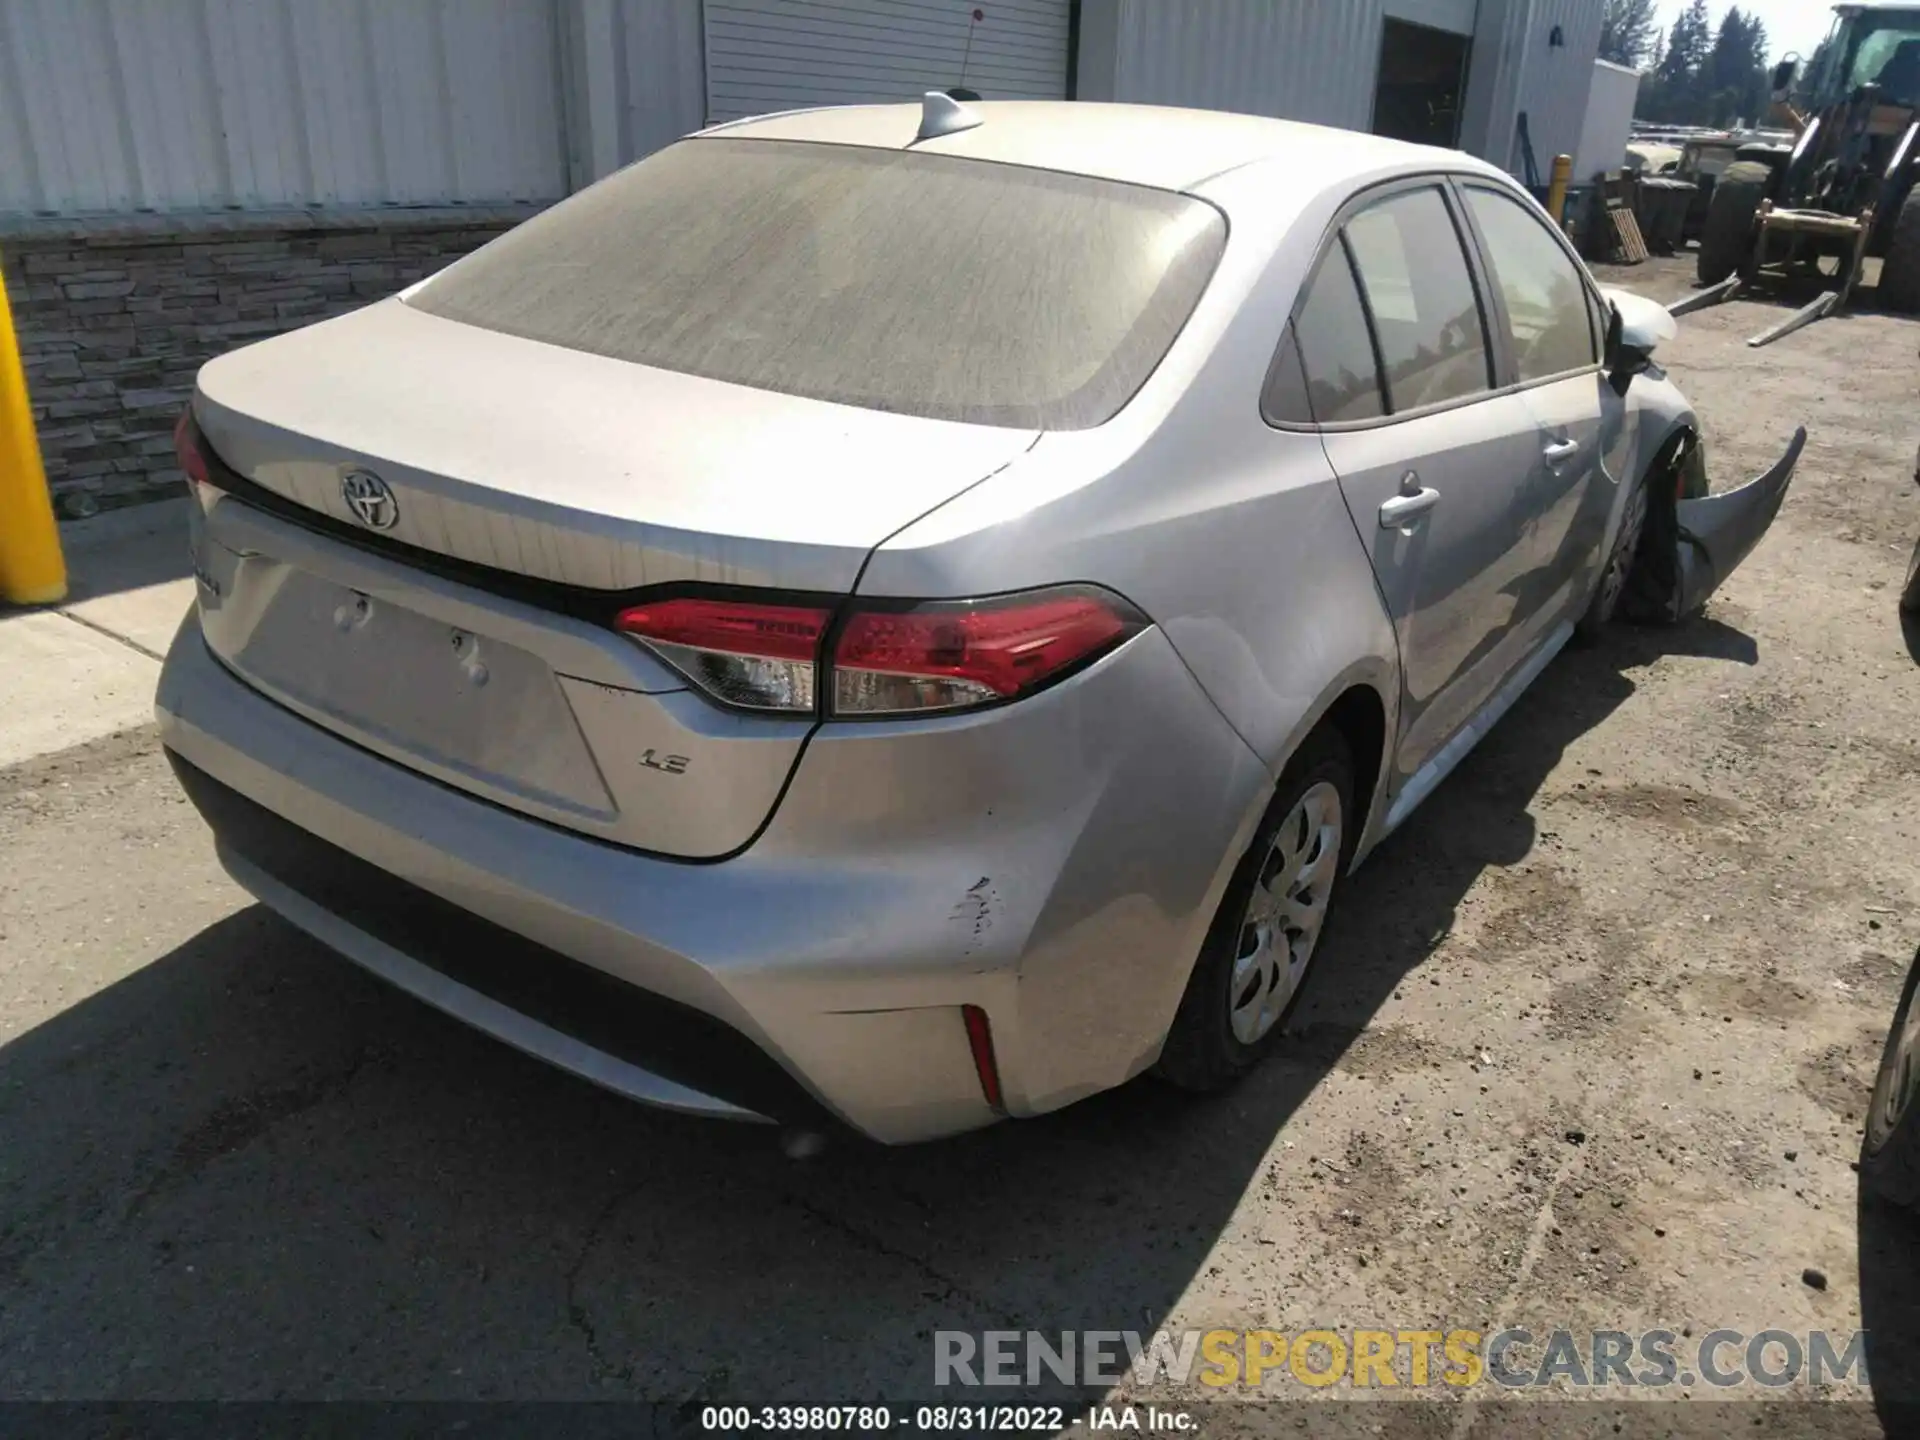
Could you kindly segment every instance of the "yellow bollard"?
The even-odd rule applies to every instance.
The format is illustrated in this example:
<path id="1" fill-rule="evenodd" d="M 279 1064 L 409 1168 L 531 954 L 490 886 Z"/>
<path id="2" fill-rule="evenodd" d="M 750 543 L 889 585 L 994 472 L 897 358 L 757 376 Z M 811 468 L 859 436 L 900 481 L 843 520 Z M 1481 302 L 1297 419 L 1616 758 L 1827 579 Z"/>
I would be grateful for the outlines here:
<path id="1" fill-rule="evenodd" d="M 1564 226 L 1566 205 L 1572 176 L 1573 160 L 1571 156 L 1562 154 L 1556 157 L 1553 163 L 1547 209 L 1556 224 Z"/>
<path id="2" fill-rule="evenodd" d="M 52 503 L 45 476 L 4 281 L 0 279 L 0 602 L 25 605 L 54 603 L 66 597 L 67 579 Z"/>

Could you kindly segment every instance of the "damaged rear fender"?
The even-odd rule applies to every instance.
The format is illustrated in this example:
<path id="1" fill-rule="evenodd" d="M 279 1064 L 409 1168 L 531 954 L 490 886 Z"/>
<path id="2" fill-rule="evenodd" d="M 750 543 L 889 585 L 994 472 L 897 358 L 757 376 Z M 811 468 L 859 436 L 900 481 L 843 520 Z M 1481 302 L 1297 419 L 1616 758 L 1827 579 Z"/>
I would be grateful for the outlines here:
<path id="1" fill-rule="evenodd" d="M 1625 618 L 1644 623 L 1674 624 L 1698 612 L 1717 588 L 1757 547 L 1779 512 L 1805 446 L 1808 432 L 1801 426 L 1780 461 L 1760 477 L 1730 492 L 1683 499 L 1680 479 L 1697 452 L 1698 441 L 1689 434 L 1649 479 L 1650 494 L 1646 526 L 1620 607 Z"/>

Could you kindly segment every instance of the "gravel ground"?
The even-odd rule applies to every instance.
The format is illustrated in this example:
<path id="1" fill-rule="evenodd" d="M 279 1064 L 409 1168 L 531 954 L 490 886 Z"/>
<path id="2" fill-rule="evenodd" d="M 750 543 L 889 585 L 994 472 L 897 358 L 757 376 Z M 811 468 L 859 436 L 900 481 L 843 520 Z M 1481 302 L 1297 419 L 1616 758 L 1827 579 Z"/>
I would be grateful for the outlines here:
<path id="1" fill-rule="evenodd" d="M 1920 671 L 1893 604 L 1920 512 L 1913 484 L 1920 326 L 1862 312 L 1753 353 L 1742 344 L 1778 307 L 1740 303 L 1687 320 L 1668 358 L 1704 418 L 1718 486 L 1762 471 L 1803 421 L 1813 440 L 1774 534 L 1696 623 L 1564 657 L 1351 886 L 1289 1053 L 1226 1099 L 1196 1104 L 1143 1083 L 1045 1119 L 911 1151 L 834 1150 L 804 1165 L 783 1160 L 769 1133 L 646 1113 L 544 1069 L 383 989 L 244 900 L 142 730 L 0 775 L 0 1242 L 0 1396 L 18 1398 L 653 1399 L 686 1419 L 711 1400 L 840 1402 L 927 1394 L 934 1329 L 1328 1328 L 1870 1330 L 1879 1400 L 1920 1393 L 1920 1249 L 1912 1229 L 1858 1201 L 1851 1164 L 1879 1041 L 1920 927 L 1915 851 Z M 1618 1432 L 1621 1408 L 1556 1412 L 1475 1391 L 1475 1403 L 1394 1411 L 1394 1434 Z M 1803 1405 L 1805 1384 L 1713 1412 L 1750 1433 L 1876 1433 L 1865 1407 Z M 1683 293 L 1689 265 L 1674 260 L 1607 277 L 1666 299 Z M 1275 1415 L 1216 1404 L 1214 1429 L 1271 1428 Z M 1684 1412 L 1634 1410 L 1631 1434 Z"/>

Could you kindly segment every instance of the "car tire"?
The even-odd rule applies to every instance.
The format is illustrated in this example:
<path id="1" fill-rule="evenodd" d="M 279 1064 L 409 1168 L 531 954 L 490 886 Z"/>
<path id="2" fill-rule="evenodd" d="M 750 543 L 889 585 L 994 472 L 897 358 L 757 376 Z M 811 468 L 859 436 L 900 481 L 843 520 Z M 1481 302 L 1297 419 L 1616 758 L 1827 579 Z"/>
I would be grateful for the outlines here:
<path id="1" fill-rule="evenodd" d="M 1158 1077 L 1182 1089 L 1205 1093 L 1227 1088 L 1270 1052 L 1320 964 L 1319 942 L 1355 851 L 1364 817 L 1356 805 L 1354 764 L 1348 745 L 1336 730 L 1324 728 L 1315 732 L 1287 766 L 1261 823 L 1235 870 L 1196 963 L 1156 1068 Z M 1296 936 L 1294 920 L 1301 912 L 1286 905 L 1318 906 L 1311 936 Z M 1299 874 L 1311 870 L 1314 877 L 1301 902 L 1292 895 Z"/>
<path id="2" fill-rule="evenodd" d="M 1908 196 L 1894 223 L 1889 240 L 1878 287 L 1881 304 L 1885 309 L 1902 314 L 1920 314 L 1920 187 Z"/>
<path id="3" fill-rule="evenodd" d="M 1753 250 L 1755 221 L 1762 203 L 1772 185 L 1773 172 L 1769 166 L 1756 162 L 1737 162 L 1728 166 L 1715 186 L 1701 238 L 1697 265 L 1699 281 L 1704 287 L 1717 284 L 1740 272 L 1747 264 Z"/>
<path id="4" fill-rule="evenodd" d="M 1920 1208 L 1920 1033 L 1915 1033 L 1915 1005 L 1920 1002 L 1920 956 L 1908 974 L 1887 1040 L 1868 1110 L 1859 1169 L 1863 1190 L 1884 1200 L 1909 1208 Z"/>
<path id="5" fill-rule="evenodd" d="M 1909 565 L 1899 604 L 1902 611 L 1909 614 L 1920 615 L 1920 541 L 1917 541 L 1910 558 Z"/>
<path id="6" fill-rule="evenodd" d="M 1600 643 L 1618 611 L 1645 534 L 1651 495 L 1649 477 L 1641 481 L 1628 500 L 1626 509 L 1586 612 L 1576 623 L 1573 639 L 1576 644 L 1589 648 Z"/>

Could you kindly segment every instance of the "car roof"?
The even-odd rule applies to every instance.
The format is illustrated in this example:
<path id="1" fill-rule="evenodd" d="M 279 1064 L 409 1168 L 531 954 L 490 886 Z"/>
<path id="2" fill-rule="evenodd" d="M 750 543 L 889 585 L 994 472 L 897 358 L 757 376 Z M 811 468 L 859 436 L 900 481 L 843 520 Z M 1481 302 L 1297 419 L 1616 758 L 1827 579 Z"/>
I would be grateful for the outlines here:
<path id="1" fill-rule="evenodd" d="M 919 104 L 838 107 L 793 111 L 711 127 L 703 135 L 890 148 L 1053 170 L 1170 190 L 1190 190 L 1211 178 L 1261 161 L 1285 160 L 1289 179 L 1303 196 L 1361 177 L 1410 168 L 1468 169 L 1494 175 L 1501 173 L 1461 152 L 1438 150 L 1347 130 L 1219 111 L 1071 101 L 966 102 L 983 122 L 974 127 L 914 144 L 923 109 Z"/>

